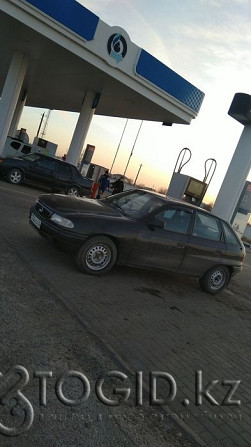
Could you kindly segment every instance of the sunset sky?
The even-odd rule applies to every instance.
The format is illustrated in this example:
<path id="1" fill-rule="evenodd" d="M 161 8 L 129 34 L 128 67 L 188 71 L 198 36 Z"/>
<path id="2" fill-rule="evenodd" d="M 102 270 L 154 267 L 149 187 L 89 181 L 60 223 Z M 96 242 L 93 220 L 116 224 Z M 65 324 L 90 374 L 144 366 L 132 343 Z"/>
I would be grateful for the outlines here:
<path id="1" fill-rule="evenodd" d="M 180 150 L 187 146 L 192 152 L 192 159 L 181 172 L 203 180 L 204 176 L 204 163 L 209 157 L 217 160 L 217 169 L 209 188 L 207 196 L 208 201 L 215 198 L 222 182 L 243 129 L 243 126 L 230 117 L 227 113 L 235 93 L 239 92 L 251 94 L 250 76 L 251 72 L 251 34 L 250 30 L 251 18 L 250 0 L 161 0 L 157 2 L 146 0 L 79 0 L 79 2 L 99 16 L 101 20 L 112 26 L 117 25 L 125 29 L 134 43 L 149 52 L 205 93 L 205 98 L 198 116 L 190 125 L 175 125 L 166 128 L 160 123 L 144 121 L 126 175 L 134 180 L 141 164 L 143 165 L 137 182 L 157 188 L 168 186 Z M 110 168 L 127 119 L 94 116 L 86 142 L 96 146 L 93 162 Z M 68 150 L 77 120 L 78 114 L 52 110 L 44 138 L 59 145 L 57 155 L 63 155 Z M 112 173 L 123 173 L 140 125 L 140 121 L 129 120 Z M 42 113 L 47 112 L 43 109 L 33 109 L 25 107 L 18 127 L 26 127 L 31 143 L 36 135 Z"/>

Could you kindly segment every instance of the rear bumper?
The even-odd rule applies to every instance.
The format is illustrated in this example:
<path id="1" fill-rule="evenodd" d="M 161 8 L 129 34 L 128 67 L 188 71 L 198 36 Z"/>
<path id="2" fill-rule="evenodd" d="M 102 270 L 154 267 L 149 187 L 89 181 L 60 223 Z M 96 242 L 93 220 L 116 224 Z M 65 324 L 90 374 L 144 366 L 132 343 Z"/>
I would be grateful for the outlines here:
<path id="1" fill-rule="evenodd" d="M 240 273 L 243 269 L 243 265 L 241 266 L 236 266 L 232 267 L 232 274 L 231 276 L 233 277 Z"/>

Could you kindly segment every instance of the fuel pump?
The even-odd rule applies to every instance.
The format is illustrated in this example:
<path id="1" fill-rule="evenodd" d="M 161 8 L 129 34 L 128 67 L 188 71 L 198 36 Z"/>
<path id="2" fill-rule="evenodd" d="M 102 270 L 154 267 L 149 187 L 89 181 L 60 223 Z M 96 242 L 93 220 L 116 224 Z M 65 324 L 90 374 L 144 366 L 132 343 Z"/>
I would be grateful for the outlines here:
<path id="1" fill-rule="evenodd" d="M 192 156 L 191 150 L 188 148 L 183 148 L 180 152 L 177 159 L 172 176 L 168 190 L 167 195 L 174 198 L 183 200 L 194 204 L 200 206 L 210 183 L 215 172 L 217 164 L 216 160 L 212 158 L 206 159 L 204 166 L 205 175 L 202 181 L 193 177 L 180 173 L 185 165 L 189 162 Z"/>

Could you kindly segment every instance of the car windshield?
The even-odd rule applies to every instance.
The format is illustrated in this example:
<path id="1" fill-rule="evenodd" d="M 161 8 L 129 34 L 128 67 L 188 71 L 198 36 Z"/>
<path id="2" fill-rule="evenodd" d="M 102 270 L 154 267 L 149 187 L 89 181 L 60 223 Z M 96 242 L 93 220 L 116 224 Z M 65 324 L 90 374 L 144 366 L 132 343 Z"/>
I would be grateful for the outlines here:
<path id="1" fill-rule="evenodd" d="M 142 218 L 149 214 L 157 208 L 162 206 L 166 203 L 164 197 L 162 198 L 143 190 L 137 190 L 133 191 L 128 191 L 112 196 L 110 196 L 105 199 L 100 200 L 105 203 L 109 206 L 116 208 L 122 211 L 124 215 L 134 218 Z"/>
<path id="2" fill-rule="evenodd" d="M 22 158 L 29 161 L 35 161 L 41 158 L 39 154 L 33 153 L 32 154 L 24 155 L 20 157 Z"/>

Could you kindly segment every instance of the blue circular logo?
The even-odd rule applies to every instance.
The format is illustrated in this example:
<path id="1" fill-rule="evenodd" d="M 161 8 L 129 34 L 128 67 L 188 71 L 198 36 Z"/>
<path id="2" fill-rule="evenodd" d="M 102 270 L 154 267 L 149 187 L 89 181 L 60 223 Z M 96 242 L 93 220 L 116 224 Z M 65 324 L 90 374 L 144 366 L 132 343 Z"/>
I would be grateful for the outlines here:
<path id="1" fill-rule="evenodd" d="M 108 52 L 111 57 L 116 60 L 117 63 L 121 62 L 124 58 L 126 56 L 127 50 L 127 44 L 125 39 L 121 34 L 117 33 L 112 35 L 111 35 L 108 41 L 107 46 Z"/>

